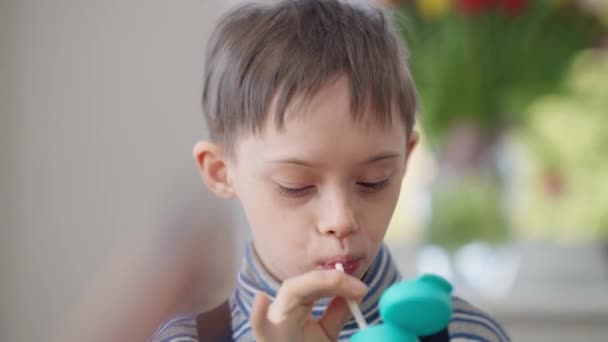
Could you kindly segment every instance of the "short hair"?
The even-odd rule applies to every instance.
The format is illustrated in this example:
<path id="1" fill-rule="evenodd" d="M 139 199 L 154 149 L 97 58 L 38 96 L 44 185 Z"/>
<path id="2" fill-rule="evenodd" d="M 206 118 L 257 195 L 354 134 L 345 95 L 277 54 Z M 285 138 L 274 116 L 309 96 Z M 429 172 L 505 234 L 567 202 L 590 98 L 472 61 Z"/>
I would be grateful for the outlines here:
<path id="1" fill-rule="evenodd" d="M 229 151 L 240 134 L 260 132 L 271 114 L 278 128 L 283 127 L 286 108 L 296 99 L 307 101 L 316 94 L 321 87 L 341 77 L 349 79 L 353 120 L 360 120 L 365 117 L 390 126 L 395 110 L 403 118 L 407 136 L 411 133 L 415 118 L 416 106 L 416 90 L 407 65 L 407 53 L 404 41 L 396 31 L 388 14 L 371 5 L 335 0 L 283 0 L 273 4 L 245 4 L 232 10 L 220 20 L 208 44 L 205 64 L 202 105 L 211 140 L 222 143 Z M 269 110 L 274 102 L 275 113 L 270 114 Z"/>

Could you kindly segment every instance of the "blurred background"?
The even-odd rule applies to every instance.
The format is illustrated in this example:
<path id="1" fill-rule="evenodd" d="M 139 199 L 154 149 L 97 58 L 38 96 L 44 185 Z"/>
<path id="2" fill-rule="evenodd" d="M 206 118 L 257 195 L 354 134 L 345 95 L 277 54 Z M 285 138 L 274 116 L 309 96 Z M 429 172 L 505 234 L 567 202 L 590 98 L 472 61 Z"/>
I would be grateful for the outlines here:
<path id="1" fill-rule="evenodd" d="M 421 98 L 419 126 L 423 136 L 423 148 L 415 153 L 388 236 L 404 273 L 436 272 L 452 280 L 458 292 L 495 314 L 512 333 L 514 340 L 544 341 L 604 340 L 608 332 L 608 201 L 606 197 L 608 180 L 608 44 L 608 1 L 500 0 L 418 0 L 414 1 L 387 1 L 398 11 L 401 33 L 409 44 L 412 70 Z"/>
<path id="2" fill-rule="evenodd" d="M 405 277 L 431 271 L 451 279 L 458 292 L 502 320 L 515 341 L 604 340 L 608 333 L 608 10 L 608 0 L 448 0 L 386 1 L 380 2 L 396 12 L 400 33 L 409 44 L 412 71 L 422 100 L 418 125 L 423 137 L 422 146 L 414 154 L 387 240 Z M 179 254 L 175 236 L 201 231 L 197 238 L 205 242 L 200 266 L 218 276 L 194 295 L 202 307 L 229 292 L 247 230 L 236 203 L 216 200 L 204 190 L 191 157 L 192 144 L 206 134 L 199 105 L 204 46 L 217 17 L 240 0 L 156 1 L 79 1 L 5 0 L 0 2 L 0 308 L 0 341 L 46 340 L 57 332 L 122 241 L 150 235 L 161 254 Z"/>

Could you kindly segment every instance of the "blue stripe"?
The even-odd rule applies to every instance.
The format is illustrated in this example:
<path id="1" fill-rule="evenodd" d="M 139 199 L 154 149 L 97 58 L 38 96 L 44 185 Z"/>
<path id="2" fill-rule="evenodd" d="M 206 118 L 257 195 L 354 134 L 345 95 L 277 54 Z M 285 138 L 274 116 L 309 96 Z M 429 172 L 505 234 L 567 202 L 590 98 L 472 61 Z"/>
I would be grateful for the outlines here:
<path id="1" fill-rule="evenodd" d="M 379 314 L 374 314 L 375 317 L 371 317 L 367 319 L 366 319 L 368 326 L 372 326 L 382 324 L 383 322 Z M 358 326 L 356 326 L 352 327 L 346 328 L 341 331 L 340 336 L 344 335 L 346 336 L 350 336 L 354 334 L 360 330 Z"/>
<path id="2" fill-rule="evenodd" d="M 182 317 L 177 317 L 173 319 L 168 321 L 160 326 L 154 334 L 154 336 L 156 336 L 160 335 L 164 332 L 169 328 L 173 326 L 180 326 L 182 322 L 187 321 L 192 321 L 195 319 L 191 316 L 180 316 Z"/>
<path id="3" fill-rule="evenodd" d="M 170 342 L 171 340 L 184 337 L 184 338 L 189 337 L 187 338 L 192 338 L 196 340 L 198 339 L 198 336 L 190 334 L 180 333 L 173 335 L 161 340 L 161 342 Z"/>
<path id="4" fill-rule="evenodd" d="M 450 334 L 450 339 L 463 338 L 470 339 L 481 342 L 493 342 L 477 335 L 473 335 L 469 333 L 457 333 L 455 334 Z"/>
<path id="5" fill-rule="evenodd" d="M 255 284 L 245 277 L 244 277 L 242 273 L 240 273 L 238 277 L 239 281 L 241 281 L 247 285 L 254 288 L 258 288 L 257 287 Z M 256 294 L 247 289 L 243 287 L 241 287 L 241 291 L 242 290 L 253 298 L 255 295 Z"/>
<path id="6" fill-rule="evenodd" d="M 487 322 L 492 324 L 494 328 L 500 332 L 500 337 L 505 340 L 510 341 L 510 339 L 508 335 L 501 325 L 499 324 L 494 320 L 490 317 L 485 315 L 482 313 L 470 311 L 459 309 L 455 309 L 452 314 L 465 314 L 471 316 L 476 317 L 483 320 L 486 320 Z"/>
<path id="7" fill-rule="evenodd" d="M 395 283 L 399 280 L 401 276 L 400 275 L 397 271 L 395 271 L 393 276 L 390 281 L 385 287 L 387 287 Z"/>
<path id="8" fill-rule="evenodd" d="M 314 310 L 312 311 L 312 315 L 316 318 L 317 318 L 324 314 L 326 308 L 322 308 L 324 309 L 320 309 Z"/>
<path id="9" fill-rule="evenodd" d="M 370 265 L 369 275 L 364 276 L 364 277 L 369 276 L 370 283 L 374 281 L 372 280 L 375 279 L 377 275 L 380 270 L 380 267 L 386 255 L 386 251 L 381 247 L 377 256 L 374 262 L 371 267 Z"/>
<path id="10" fill-rule="evenodd" d="M 373 288 L 369 290 L 367 294 L 364 297 L 362 301 L 364 302 L 377 293 L 379 287 L 382 286 L 385 279 L 388 273 L 387 271 L 389 267 L 390 263 L 390 258 L 388 253 L 384 253 L 383 247 L 381 250 L 382 254 L 382 258 L 380 261 L 380 266 L 382 263 L 382 259 L 386 258 L 387 258 L 384 268 L 380 271 L 380 267 L 375 267 L 374 270 L 375 271 L 372 276 L 371 284 L 376 277 L 379 271 L 381 273 L 381 277 L 376 283 Z"/>
<path id="11" fill-rule="evenodd" d="M 237 329 L 233 329 L 232 332 L 232 339 L 236 341 L 249 331 L 251 331 L 251 326 L 248 325 L 249 321 L 244 321 Z"/>
<path id="12" fill-rule="evenodd" d="M 234 316 L 235 312 L 240 308 L 237 302 L 236 295 L 236 294 L 239 290 L 238 286 L 237 288 L 234 289 L 230 297 L 229 301 L 232 315 Z"/>
<path id="13" fill-rule="evenodd" d="M 241 309 L 237 306 L 235 306 L 231 311 L 231 316 L 233 317 L 237 315 L 240 310 Z"/>
<path id="14" fill-rule="evenodd" d="M 365 317 L 365 321 L 367 322 L 371 322 L 376 319 L 379 318 L 380 315 L 379 310 L 377 310 L 370 315 L 366 315 Z M 354 329 L 358 328 L 356 321 L 354 321 L 348 324 L 343 327 L 343 330 Z"/>
<path id="15" fill-rule="evenodd" d="M 453 313 L 456 314 L 464 314 L 476 317 L 487 320 L 489 322 L 499 331 L 500 331 L 500 337 L 506 339 L 504 340 L 510 341 L 510 339 L 505 331 L 500 324 L 490 317 L 480 312 L 476 312 L 460 309 L 454 309 Z M 462 303 L 466 303 L 466 301 L 464 301 L 458 298 L 454 297 L 454 299 L 461 301 Z"/>
<path id="16" fill-rule="evenodd" d="M 255 266 L 255 262 L 253 261 L 252 250 L 252 244 L 248 244 L 246 253 L 245 254 L 247 262 L 253 271 L 256 276 L 260 281 L 261 282 L 261 286 L 264 287 L 264 290 L 273 297 L 276 297 L 276 291 L 275 291 L 266 283 L 264 279 L 260 274 Z"/>
<path id="17" fill-rule="evenodd" d="M 241 291 L 236 291 L 235 296 L 236 301 L 239 306 L 240 307 L 243 314 L 248 318 L 248 313 L 247 309 L 241 299 L 239 294 L 240 292 Z"/>
<path id="18" fill-rule="evenodd" d="M 364 302 L 369 299 L 372 295 L 374 295 L 380 291 L 383 291 L 392 284 L 399 278 L 399 273 L 395 270 L 391 270 L 392 260 L 387 254 L 386 267 L 382 271 L 382 278 L 375 284 L 373 289 L 368 292 L 363 299 Z M 387 284 L 386 279 L 392 271 L 393 272 L 393 276 Z"/>
<path id="19" fill-rule="evenodd" d="M 244 328 L 243 332 L 242 332 L 237 336 L 235 336 L 233 337 L 235 341 L 238 341 L 242 336 L 248 332 L 252 331 L 251 330 L 251 328 L 249 327 L 245 329 Z"/>
<path id="20" fill-rule="evenodd" d="M 173 323 L 164 330 L 167 330 L 171 328 L 180 327 L 192 328 L 196 327 L 196 322 L 194 321 L 191 322 L 187 322 Z"/>
<path id="21" fill-rule="evenodd" d="M 501 332 L 506 339 L 510 340 L 509 336 L 499 323 L 496 321 L 491 317 L 487 315 L 482 312 L 472 312 L 460 309 L 454 311 L 456 312 L 460 312 L 476 316 L 482 317 L 493 323 Z M 471 304 L 464 300 L 456 296 L 453 296 L 452 299 L 468 306 L 471 306 Z"/>
<path id="22" fill-rule="evenodd" d="M 250 322 L 247 320 L 245 320 L 235 328 L 231 331 L 236 332 L 237 332 L 244 326 Z M 245 330 L 247 330 L 246 328 Z"/>
<path id="23" fill-rule="evenodd" d="M 338 341 L 349 341 L 350 339 L 357 331 L 352 331 L 352 332 L 340 334 L 338 338 Z"/>
<path id="24" fill-rule="evenodd" d="M 484 322 L 475 320 L 456 317 L 454 319 L 454 316 L 451 320 L 451 322 L 459 322 L 468 323 L 474 325 L 479 325 L 484 327 L 494 334 L 497 337 L 502 341 L 504 340 L 500 334 L 490 325 Z"/>

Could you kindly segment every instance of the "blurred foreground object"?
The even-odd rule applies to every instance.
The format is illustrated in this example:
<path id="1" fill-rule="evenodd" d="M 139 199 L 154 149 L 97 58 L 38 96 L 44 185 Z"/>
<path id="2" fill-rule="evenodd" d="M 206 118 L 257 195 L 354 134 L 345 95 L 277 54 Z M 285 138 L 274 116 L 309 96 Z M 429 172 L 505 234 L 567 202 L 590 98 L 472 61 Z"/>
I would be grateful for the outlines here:
<path id="1" fill-rule="evenodd" d="M 163 321 L 177 314 L 196 314 L 214 307 L 226 299 L 231 293 L 242 254 L 244 238 L 238 231 L 240 216 L 235 208 L 221 203 L 206 191 L 202 197 L 197 184 L 175 184 L 170 193 L 180 199 L 167 200 L 174 203 L 165 212 L 166 222 L 159 222 L 159 229 L 139 229 L 113 251 L 97 277 L 93 281 L 64 328 L 60 341 L 85 341 L 89 342 L 116 341 L 147 341 Z"/>

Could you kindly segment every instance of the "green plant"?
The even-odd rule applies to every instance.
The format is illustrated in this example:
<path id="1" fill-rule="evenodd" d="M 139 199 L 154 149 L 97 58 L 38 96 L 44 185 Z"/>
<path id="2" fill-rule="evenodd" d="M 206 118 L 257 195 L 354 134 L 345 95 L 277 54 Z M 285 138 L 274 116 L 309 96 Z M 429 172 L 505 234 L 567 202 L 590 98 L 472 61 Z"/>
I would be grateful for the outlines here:
<path id="1" fill-rule="evenodd" d="M 441 144 L 449 130 L 458 122 L 465 121 L 475 124 L 483 131 L 492 133 L 507 124 L 518 123 L 525 119 L 525 108 L 538 97 L 553 91 L 576 53 L 591 45 L 599 29 L 598 23 L 579 10 L 574 2 L 550 0 L 419 0 L 407 3 L 400 8 L 399 24 L 410 49 L 410 60 L 412 72 L 420 93 L 422 109 L 421 124 L 433 144 Z"/>

